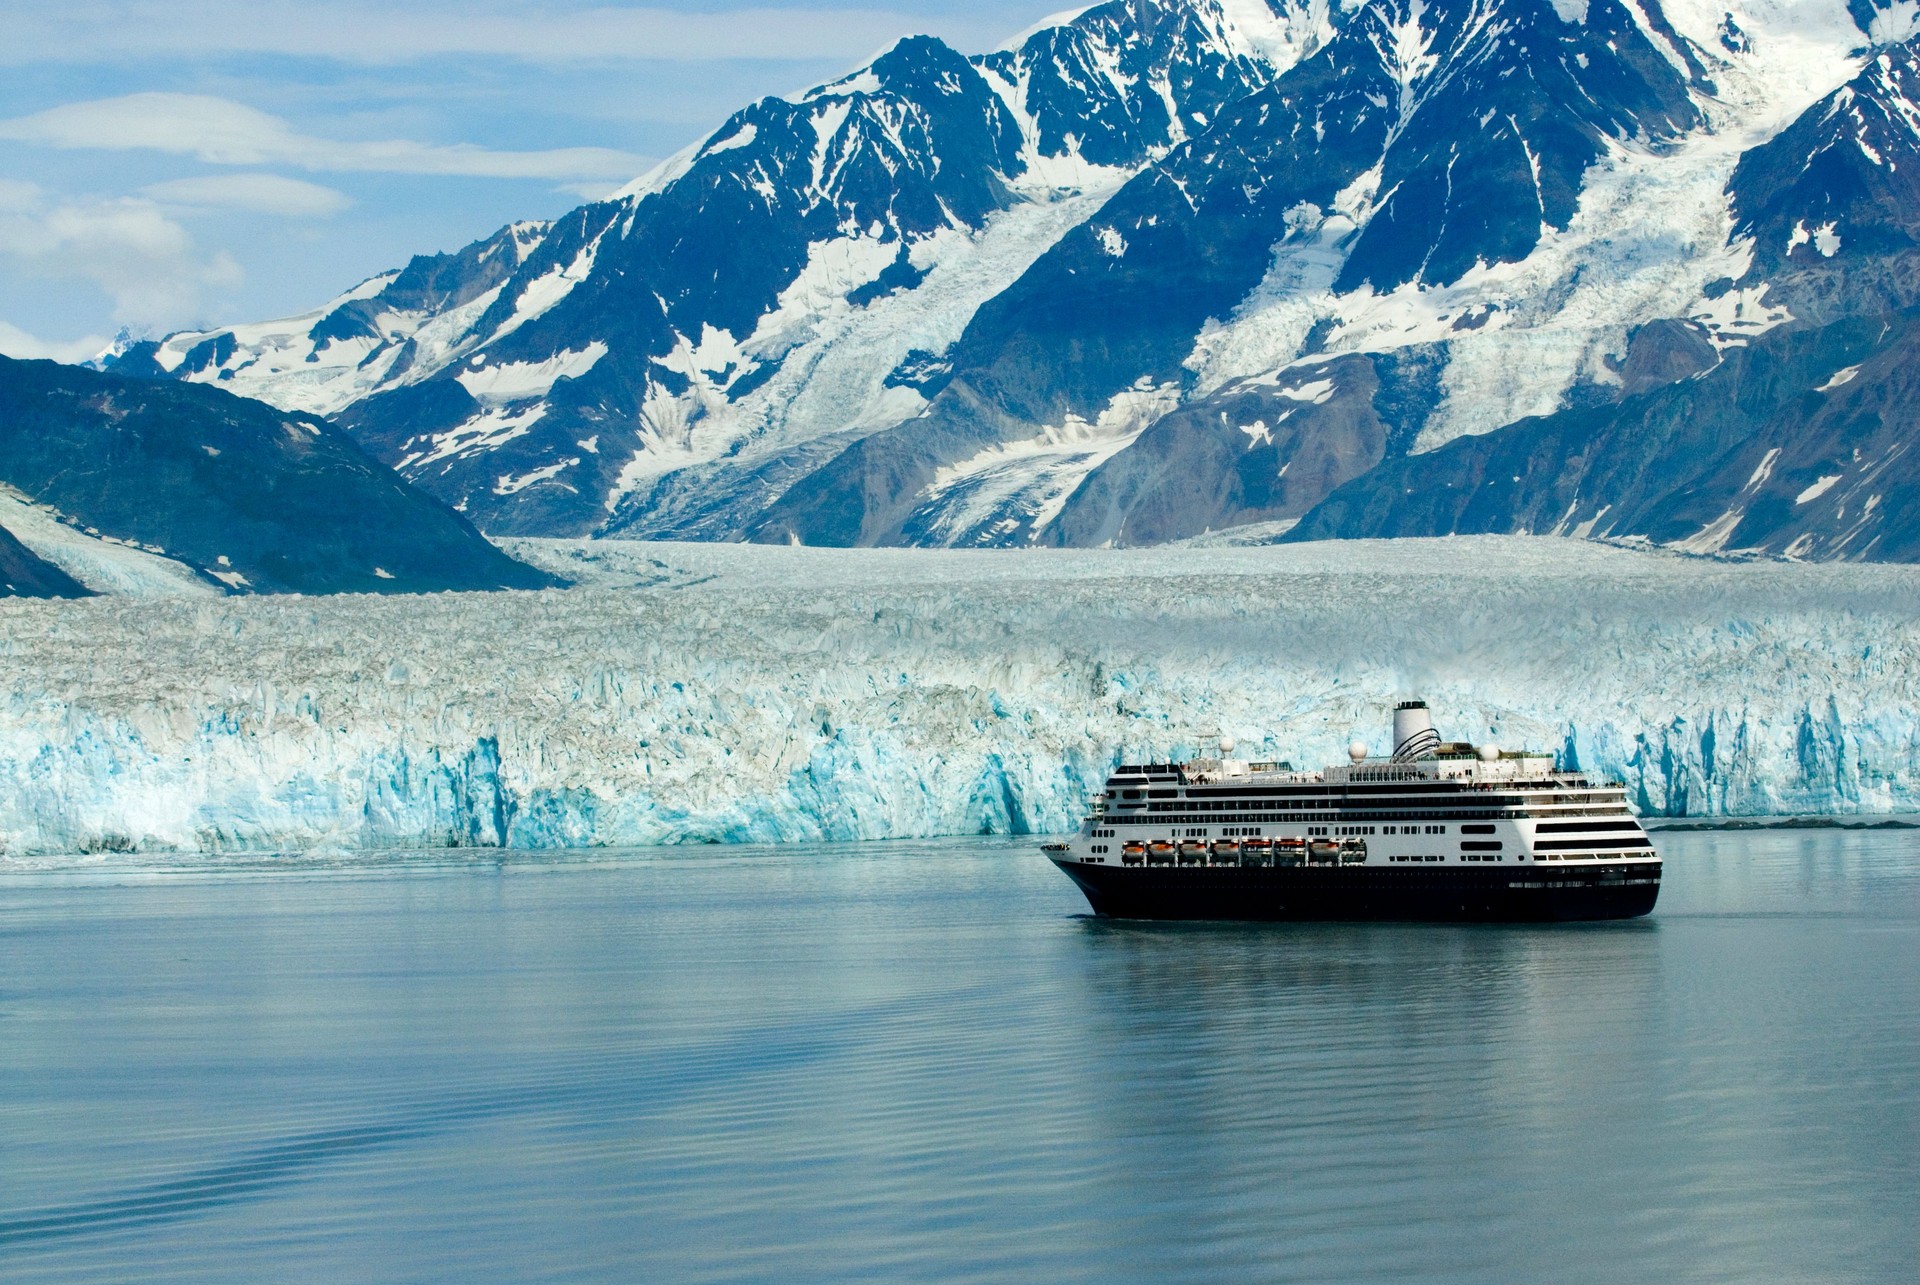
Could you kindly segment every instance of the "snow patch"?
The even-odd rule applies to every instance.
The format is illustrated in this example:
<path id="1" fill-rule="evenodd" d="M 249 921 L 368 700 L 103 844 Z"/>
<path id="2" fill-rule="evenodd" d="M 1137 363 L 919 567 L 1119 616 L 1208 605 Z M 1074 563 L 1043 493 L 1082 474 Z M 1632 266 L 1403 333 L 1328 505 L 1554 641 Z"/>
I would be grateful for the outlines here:
<path id="1" fill-rule="evenodd" d="M 544 403 L 515 411 L 504 408 L 493 408 L 471 418 L 460 425 L 430 438 L 431 450 L 412 454 L 399 461 L 402 469 L 431 464 L 447 459 L 491 450 L 526 433 L 547 413 Z"/>
<path id="2" fill-rule="evenodd" d="M 1893 0 L 1873 16 L 1866 33 L 1875 45 L 1900 44 L 1920 32 L 1920 4 L 1913 0 Z"/>
<path id="3" fill-rule="evenodd" d="M 1775 463 L 1783 449 L 1776 447 L 1768 450 L 1750 476 L 1743 490 L 1749 492 L 1757 490 L 1770 478 Z"/>
<path id="4" fill-rule="evenodd" d="M 577 466 L 580 462 L 579 457 L 570 457 L 520 475 L 500 475 L 492 489 L 496 496 L 512 495 L 538 483 L 551 479 L 568 468 Z"/>
<path id="5" fill-rule="evenodd" d="M 1680 552 L 1699 554 L 1712 554 L 1721 552 L 1744 516 L 1744 509 L 1730 509 L 1704 526 L 1694 535 L 1685 539 L 1672 542 L 1670 547 Z"/>
<path id="6" fill-rule="evenodd" d="M 1840 480 L 1843 475 L 1824 475 L 1798 493 L 1795 499 L 1796 506 L 1804 505 L 1824 495 Z"/>
<path id="7" fill-rule="evenodd" d="M 748 146 L 757 139 L 757 125 L 751 122 L 743 122 L 736 131 L 722 140 L 711 142 L 706 145 L 705 154 L 709 156 Z"/>
<path id="8" fill-rule="evenodd" d="M 559 379 L 583 376 L 608 352 L 605 342 L 594 341 L 581 350 L 564 350 L 541 362 L 516 362 L 493 366 L 483 365 L 484 354 L 475 354 L 474 364 L 457 375 L 456 380 L 482 404 L 499 404 L 546 395 Z"/>

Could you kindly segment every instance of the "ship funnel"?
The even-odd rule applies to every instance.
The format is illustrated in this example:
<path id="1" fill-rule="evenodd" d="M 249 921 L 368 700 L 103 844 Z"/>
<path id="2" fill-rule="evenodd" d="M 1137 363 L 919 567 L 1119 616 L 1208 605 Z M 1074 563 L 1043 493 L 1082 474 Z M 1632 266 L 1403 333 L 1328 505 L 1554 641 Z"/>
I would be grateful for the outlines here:
<path id="1" fill-rule="evenodd" d="M 1424 701 L 1412 700 L 1400 703 L 1395 709 L 1393 719 L 1393 745 L 1392 762 L 1407 762 L 1435 754 L 1441 742 L 1433 726 L 1428 708 Z"/>

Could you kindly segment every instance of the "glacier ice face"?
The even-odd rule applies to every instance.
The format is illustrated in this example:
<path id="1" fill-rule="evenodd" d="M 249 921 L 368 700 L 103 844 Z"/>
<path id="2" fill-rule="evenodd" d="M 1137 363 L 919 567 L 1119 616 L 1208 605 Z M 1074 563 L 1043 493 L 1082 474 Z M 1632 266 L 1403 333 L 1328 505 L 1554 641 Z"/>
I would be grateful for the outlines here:
<path id="1" fill-rule="evenodd" d="M 1566 762 L 1622 780 L 1643 814 L 1882 813 L 1920 808 L 1914 602 L 1920 569 L 1721 562 L 1550 539 L 1479 537 L 1424 541 L 991 553 L 519 540 L 512 551 L 586 582 L 567 591 L 422 596 L 0 603 L 0 842 L 7 857 L 89 850 L 282 850 L 320 847 L 551 846 L 834 839 L 1070 829 L 1110 763 L 1189 754 L 1229 733 L 1253 756 L 1333 763 L 1356 734 L 1382 750 L 1392 702 L 1416 691 L 1432 704 L 1443 734 L 1552 749 Z"/>

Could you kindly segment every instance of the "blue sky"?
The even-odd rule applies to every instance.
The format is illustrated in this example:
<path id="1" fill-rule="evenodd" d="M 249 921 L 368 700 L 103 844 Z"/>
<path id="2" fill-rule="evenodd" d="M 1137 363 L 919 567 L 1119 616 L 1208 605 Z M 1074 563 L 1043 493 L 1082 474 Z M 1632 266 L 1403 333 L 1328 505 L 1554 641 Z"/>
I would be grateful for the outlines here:
<path id="1" fill-rule="evenodd" d="M 748 100 L 830 79 L 907 32 L 930 32 L 969 52 L 991 48 L 1048 13 L 1048 0 L 896 0 L 869 8 L 776 0 L 681 0 L 644 6 L 601 0 L 386 0 L 81 0 L 63 5 L 0 0 L 0 353 L 81 360 L 126 326 L 137 333 L 267 318 L 305 310 L 414 254 L 455 248 L 514 219 L 551 217 L 620 185 L 713 127 Z"/>

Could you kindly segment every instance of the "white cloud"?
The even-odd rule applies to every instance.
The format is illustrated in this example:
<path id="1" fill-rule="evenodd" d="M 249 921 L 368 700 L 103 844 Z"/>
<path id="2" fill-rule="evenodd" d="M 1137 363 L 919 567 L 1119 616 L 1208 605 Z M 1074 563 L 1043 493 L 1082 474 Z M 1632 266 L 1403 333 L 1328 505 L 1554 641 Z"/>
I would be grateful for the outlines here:
<path id="1" fill-rule="evenodd" d="M 199 59 L 235 54 L 274 54 L 366 64 L 390 64 L 436 57 L 480 55 L 530 62 L 760 60 L 786 61 L 853 57 L 925 26 L 924 16 L 864 8 L 774 8 L 702 13 L 659 8 L 515 4 L 510 11 L 488 12 L 489 5 L 331 3 L 322 5 L 285 0 L 201 0 L 184 8 L 175 0 L 92 0 L 84 5 L 36 5 L 8 18 L 7 40 L 0 47 L 2 63 L 89 62 L 168 55 Z M 982 15 L 967 27 L 993 22 L 992 36 L 1006 19 Z"/>
<path id="2" fill-rule="evenodd" d="M 626 186 L 626 183 L 601 180 L 558 184 L 556 190 L 572 195 L 588 202 L 596 202 L 606 199 Z"/>
<path id="3" fill-rule="evenodd" d="M 337 189 L 268 173 L 247 173 L 188 177 L 151 184 L 141 190 L 142 194 L 162 204 L 215 209 L 232 209 L 295 218 L 327 218 L 352 207 L 353 200 Z"/>
<path id="4" fill-rule="evenodd" d="M 235 288 L 243 277 L 237 264 L 224 251 L 202 256 L 190 233 L 151 200 L 130 197 L 98 201 L 47 201 L 37 192 L 25 193 L 14 183 L 12 192 L 0 192 L 0 236 L 0 253 L 15 259 L 26 272 L 48 279 L 91 281 L 112 299 L 115 320 L 138 325 L 171 326 L 194 320 L 205 291 Z"/>
<path id="5" fill-rule="evenodd" d="M 440 145 L 401 140 L 341 141 L 300 134 L 282 119 L 237 102 L 212 96 L 166 93 L 143 93 L 74 103 L 0 123 L 0 138 L 70 149 L 160 151 L 224 165 L 288 165 L 312 171 L 357 171 L 569 181 L 628 179 L 645 169 L 645 158 L 603 148 L 571 148 L 531 152 L 496 151 L 466 144 Z"/>
<path id="6" fill-rule="evenodd" d="M 43 196 L 42 189 L 30 182 L 0 178 L 0 214 L 36 209 L 42 202 Z"/>
<path id="7" fill-rule="evenodd" d="M 97 336 L 89 336 L 71 341 L 46 341 L 10 323 L 0 320 L 0 354 L 18 359 L 47 359 L 68 363 L 84 362 L 101 353 L 110 343 L 107 339 Z"/>

